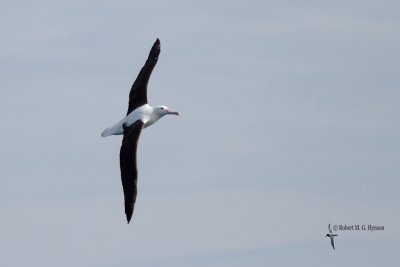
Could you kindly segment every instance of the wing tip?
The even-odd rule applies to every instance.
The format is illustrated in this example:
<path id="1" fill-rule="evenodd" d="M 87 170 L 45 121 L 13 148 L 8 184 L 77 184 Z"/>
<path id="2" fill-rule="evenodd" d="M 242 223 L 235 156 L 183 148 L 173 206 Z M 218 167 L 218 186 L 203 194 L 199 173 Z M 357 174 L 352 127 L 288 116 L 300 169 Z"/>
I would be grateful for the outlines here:
<path id="1" fill-rule="evenodd" d="M 153 46 L 157 51 L 158 49 L 158 53 L 160 49 L 160 42 L 159 38 L 157 38 Z"/>
<path id="2" fill-rule="evenodd" d="M 127 220 L 128 225 L 129 224 L 131 220 L 133 213 L 134 208 L 134 204 L 129 201 L 125 200 L 125 212 Z"/>
<path id="3" fill-rule="evenodd" d="M 155 61 L 157 60 L 161 50 L 160 42 L 161 41 L 157 38 L 150 51 L 149 58 L 147 59 L 152 59 L 156 60 L 153 62 L 157 62 Z"/>
<path id="4" fill-rule="evenodd" d="M 132 213 L 130 212 L 128 213 L 126 213 L 127 223 L 128 225 L 130 222 L 132 217 L 133 211 Z"/>

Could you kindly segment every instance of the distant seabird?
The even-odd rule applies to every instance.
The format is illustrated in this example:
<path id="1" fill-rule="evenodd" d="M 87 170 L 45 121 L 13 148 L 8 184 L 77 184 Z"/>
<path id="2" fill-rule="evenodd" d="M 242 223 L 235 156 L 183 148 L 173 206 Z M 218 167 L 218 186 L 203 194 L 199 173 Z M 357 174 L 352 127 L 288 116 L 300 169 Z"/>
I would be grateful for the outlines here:
<path id="1" fill-rule="evenodd" d="M 121 178 L 123 187 L 125 202 L 125 213 L 129 224 L 131 219 L 137 194 L 137 181 L 138 175 L 136 155 L 138 142 L 142 129 L 148 127 L 167 114 L 179 115 L 179 113 L 170 109 L 165 106 L 157 106 L 153 107 L 148 104 L 147 97 L 147 85 L 151 74 L 157 62 L 160 51 L 160 41 L 157 39 L 151 49 L 147 60 L 145 64 L 142 68 L 132 86 L 129 96 L 129 103 L 126 117 L 113 126 L 103 131 L 101 135 L 104 137 L 112 135 L 123 135 L 122 145 L 120 151 L 120 162 Z"/>
<path id="2" fill-rule="evenodd" d="M 334 237 L 338 236 L 337 234 L 333 234 L 329 223 L 328 227 L 329 231 L 329 234 L 326 235 L 326 237 L 330 237 L 331 244 L 334 250 L 335 250 L 334 241 Z"/>

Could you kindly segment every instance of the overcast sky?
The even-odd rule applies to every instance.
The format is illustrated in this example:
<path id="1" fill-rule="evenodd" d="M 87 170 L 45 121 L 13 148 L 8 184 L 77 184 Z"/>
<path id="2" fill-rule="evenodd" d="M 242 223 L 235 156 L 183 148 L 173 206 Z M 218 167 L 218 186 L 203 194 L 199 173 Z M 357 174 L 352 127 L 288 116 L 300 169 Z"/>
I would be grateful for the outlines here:
<path id="1" fill-rule="evenodd" d="M 400 234 L 399 192 L 400 154 L 400 17 L 400 3 L 396 1 L 75 1 L 4 1 L 0 1 L 0 118 L 1 124 L 0 153 L 0 266 L 82 267 L 175 266 L 257 267 L 272 266 L 399 266 Z M 181 117 L 168 116 L 143 131 L 139 146 L 139 191 L 132 223 L 126 224 L 119 167 L 120 136 L 100 137 L 101 132 L 121 119 L 126 113 L 129 90 L 157 36 L 161 41 L 161 54 L 149 84 L 149 104 L 164 104 L 181 112 Z M 328 223 L 339 225 L 384 225 L 384 231 L 339 231 L 334 252 L 326 236 Z"/>

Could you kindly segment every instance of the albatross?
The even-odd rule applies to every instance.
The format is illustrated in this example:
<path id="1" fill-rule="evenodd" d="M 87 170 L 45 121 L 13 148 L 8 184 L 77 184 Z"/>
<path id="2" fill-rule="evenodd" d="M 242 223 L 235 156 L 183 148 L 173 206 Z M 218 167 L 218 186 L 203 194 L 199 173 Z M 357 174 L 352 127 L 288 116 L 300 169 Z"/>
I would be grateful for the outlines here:
<path id="1" fill-rule="evenodd" d="M 105 137 L 112 135 L 123 135 L 122 144 L 120 150 L 120 163 L 121 177 L 124 194 L 125 212 L 128 223 L 128 225 L 132 217 L 137 194 L 137 180 L 138 176 L 137 163 L 137 151 L 138 141 L 142 130 L 156 122 L 165 115 L 178 115 L 180 114 L 164 105 L 158 106 L 149 106 L 147 98 L 147 85 L 152 72 L 158 60 L 160 52 L 160 42 L 158 37 L 151 49 L 147 60 L 138 75 L 131 88 L 129 96 L 129 101 L 127 115 L 121 120 L 113 126 L 104 130 L 100 136 Z"/>
<path id="2" fill-rule="evenodd" d="M 329 234 L 326 234 L 326 237 L 329 237 L 331 242 L 331 245 L 335 251 L 334 241 L 334 237 L 338 236 L 337 234 L 333 234 L 331 229 L 330 224 L 328 226 Z"/>

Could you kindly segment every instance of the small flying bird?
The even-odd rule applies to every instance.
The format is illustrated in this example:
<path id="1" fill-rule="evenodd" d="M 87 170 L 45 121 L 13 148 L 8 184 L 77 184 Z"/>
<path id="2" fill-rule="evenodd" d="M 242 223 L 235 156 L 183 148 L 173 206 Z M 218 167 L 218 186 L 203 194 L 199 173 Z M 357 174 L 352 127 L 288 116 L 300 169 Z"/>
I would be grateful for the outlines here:
<path id="1" fill-rule="evenodd" d="M 151 49 L 147 60 L 145 64 L 142 68 L 132 86 L 130 91 L 128 109 L 126 117 L 111 127 L 104 130 L 100 136 L 105 137 L 112 135 L 123 135 L 122 145 L 120 151 L 120 163 L 121 177 L 124 194 L 125 208 L 125 212 L 128 223 L 128 225 L 132 217 L 137 194 L 137 180 L 138 176 L 137 163 L 137 148 L 138 142 L 142 129 L 151 125 L 167 114 L 174 115 L 180 114 L 164 105 L 151 107 L 148 103 L 147 98 L 147 87 L 150 76 L 158 60 L 160 52 L 160 41 L 157 39 Z"/>
<path id="2" fill-rule="evenodd" d="M 330 237 L 331 244 L 334 250 L 335 250 L 334 241 L 334 237 L 338 236 L 337 234 L 333 234 L 331 229 L 330 224 L 328 226 L 329 234 L 326 235 L 326 237 Z"/>

